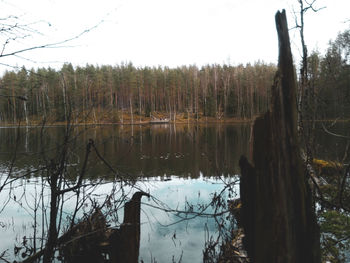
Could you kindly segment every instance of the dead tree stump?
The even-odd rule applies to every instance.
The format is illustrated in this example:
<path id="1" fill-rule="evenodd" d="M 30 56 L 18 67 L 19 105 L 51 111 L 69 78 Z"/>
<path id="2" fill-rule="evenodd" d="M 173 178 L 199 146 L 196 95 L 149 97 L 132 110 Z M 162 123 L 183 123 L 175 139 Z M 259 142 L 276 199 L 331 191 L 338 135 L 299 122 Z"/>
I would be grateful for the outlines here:
<path id="1" fill-rule="evenodd" d="M 286 15 L 284 10 L 281 12 L 277 12 L 275 17 L 279 43 L 279 63 L 272 91 L 272 98 L 271 109 L 264 115 L 256 119 L 253 128 L 253 149 L 252 156 L 253 166 L 243 155 L 240 160 L 241 174 L 240 191 L 242 203 L 241 220 L 245 232 L 244 245 L 250 258 L 255 263 L 264 262 L 268 263 L 275 262 L 291 263 L 308 262 L 320 262 L 319 230 L 312 204 L 312 196 L 308 185 L 305 171 L 300 157 L 297 133 L 296 84 L 296 78 L 290 45 Z"/>
<path id="2" fill-rule="evenodd" d="M 136 192 L 133 196 L 131 200 L 125 204 L 124 211 L 124 218 L 123 223 L 119 229 L 113 232 L 109 239 L 110 245 L 110 251 L 109 251 L 111 263 L 136 263 L 138 262 L 140 242 L 140 222 L 141 200 L 142 196 L 149 196 L 149 194 L 142 192 Z"/>

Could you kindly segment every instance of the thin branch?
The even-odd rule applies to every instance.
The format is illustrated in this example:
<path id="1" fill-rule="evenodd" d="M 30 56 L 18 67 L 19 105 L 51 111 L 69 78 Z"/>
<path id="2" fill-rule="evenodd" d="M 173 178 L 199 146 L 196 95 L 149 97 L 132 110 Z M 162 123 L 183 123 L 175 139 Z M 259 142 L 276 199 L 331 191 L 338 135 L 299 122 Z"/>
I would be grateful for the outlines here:
<path id="1" fill-rule="evenodd" d="M 79 34 L 73 37 L 62 41 L 46 44 L 35 46 L 28 48 L 23 49 L 0 55 L 0 58 L 4 57 L 11 56 L 21 53 L 38 49 L 53 47 L 75 40 L 86 34 L 100 26 L 104 21 L 105 20 L 101 20 L 100 22 L 93 26 L 83 31 Z"/>
<path id="2" fill-rule="evenodd" d="M 89 156 L 91 151 L 91 147 L 92 147 L 94 143 L 92 139 L 90 139 L 88 144 L 87 145 L 86 150 L 85 157 L 83 165 L 78 181 L 75 186 L 58 191 L 58 194 L 63 194 L 77 189 L 80 188 L 83 178 L 86 172 L 87 163 L 88 159 Z"/>
<path id="3" fill-rule="evenodd" d="M 0 255 L 0 260 L 7 263 L 10 263 L 10 261 L 9 261 L 5 258 L 6 256 L 7 250 L 3 251 Z"/>
<path id="4" fill-rule="evenodd" d="M 324 131 L 330 135 L 341 138 L 350 139 L 350 136 L 347 136 L 339 134 L 334 133 L 328 130 L 322 122 L 322 127 Z"/>
<path id="5" fill-rule="evenodd" d="M 324 6 L 320 8 L 314 8 L 313 5 L 317 0 L 313 0 L 310 4 L 307 0 L 305 0 L 305 2 L 308 6 L 305 10 L 306 12 L 309 8 L 310 9 L 314 12 L 317 12 L 321 10 L 326 8 L 326 6 Z"/>

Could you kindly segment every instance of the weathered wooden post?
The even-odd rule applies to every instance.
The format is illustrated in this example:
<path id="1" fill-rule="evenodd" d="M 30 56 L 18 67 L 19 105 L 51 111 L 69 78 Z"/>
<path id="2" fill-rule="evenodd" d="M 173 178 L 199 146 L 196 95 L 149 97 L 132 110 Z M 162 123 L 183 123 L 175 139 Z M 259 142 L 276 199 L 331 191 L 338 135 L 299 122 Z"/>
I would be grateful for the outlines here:
<path id="1" fill-rule="evenodd" d="M 240 160 L 241 174 L 240 188 L 242 205 L 241 222 L 245 232 L 244 245 L 253 263 L 266 262 L 275 262 L 292 263 L 307 262 L 320 262 L 319 230 L 312 205 L 312 198 L 307 181 L 306 175 L 300 156 L 297 132 L 296 85 L 296 79 L 290 44 L 285 9 L 281 12 L 277 12 L 275 17 L 279 43 L 279 63 L 272 91 L 272 107 L 266 114 L 256 119 L 253 128 L 253 147 L 252 158 L 253 164 L 250 164 L 246 158 L 242 156 Z"/>
<path id="2" fill-rule="evenodd" d="M 110 243 L 110 249 L 109 253 L 111 258 L 110 259 L 110 263 L 136 263 L 138 262 L 140 242 L 140 222 L 141 200 L 142 196 L 149 196 L 149 194 L 142 192 L 136 192 L 133 196 L 131 200 L 125 204 L 124 211 L 124 218 L 123 223 L 119 230 L 115 231 L 109 239 Z"/>

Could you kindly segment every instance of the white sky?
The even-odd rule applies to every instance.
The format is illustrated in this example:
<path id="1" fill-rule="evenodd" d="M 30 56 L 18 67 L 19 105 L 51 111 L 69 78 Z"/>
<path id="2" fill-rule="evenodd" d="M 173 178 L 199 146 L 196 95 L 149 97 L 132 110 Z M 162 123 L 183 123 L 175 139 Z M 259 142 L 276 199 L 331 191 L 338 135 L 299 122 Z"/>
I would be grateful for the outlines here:
<path id="1" fill-rule="evenodd" d="M 172 67 L 193 64 L 200 66 L 205 64 L 226 63 L 234 64 L 261 61 L 276 63 L 278 52 L 274 16 L 277 10 L 286 9 L 290 28 L 294 27 L 293 9 L 298 10 L 297 0 L 129 0 L 21 0 L 0 0 L 0 19 L 10 14 L 20 16 L 23 21 L 31 22 L 40 20 L 49 22 L 51 26 L 44 22 L 32 26 L 43 34 L 36 34 L 21 41 L 23 47 L 55 42 L 72 37 L 104 20 L 97 28 L 60 48 L 36 50 L 21 54 L 24 58 L 33 60 L 37 63 L 15 57 L 0 57 L 0 63 L 16 66 L 37 67 L 41 66 L 58 68 L 65 62 L 70 62 L 74 65 L 96 64 L 101 65 L 105 64 L 114 65 L 124 62 L 131 62 L 136 66 L 151 66 L 166 65 Z M 316 13 L 308 12 L 305 19 L 305 35 L 309 50 L 317 48 L 322 53 L 325 49 L 329 40 L 335 38 L 338 32 L 342 31 L 350 25 L 343 22 L 350 19 L 350 0 L 317 0 L 315 7 L 328 7 Z M 295 58 L 299 60 L 300 56 L 296 47 L 300 47 L 297 30 L 290 31 Z M 18 44 L 10 43 L 6 51 L 22 48 Z M 7 68 L 0 65 L 0 74 Z"/>

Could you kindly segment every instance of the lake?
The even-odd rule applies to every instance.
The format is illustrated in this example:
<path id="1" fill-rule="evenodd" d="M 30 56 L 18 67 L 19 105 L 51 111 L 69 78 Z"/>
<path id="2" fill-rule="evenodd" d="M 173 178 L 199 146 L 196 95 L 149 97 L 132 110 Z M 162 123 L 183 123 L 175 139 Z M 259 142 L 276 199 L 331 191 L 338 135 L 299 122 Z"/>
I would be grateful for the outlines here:
<path id="1" fill-rule="evenodd" d="M 69 139 L 68 162 L 65 175 L 68 183 L 73 184 L 81 170 L 88 141 L 92 139 L 103 160 L 94 152 L 89 155 L 84 183 L 94 184 L 84 188 L 85 203 L 81 205 L 78 215 L 82 216 L 90 210 L 93 202 L 103 202 L 104 198 L 113 190 L 115 201 L 121 193 L 129 198 L 136 188 L 152 194 L 152 198 L 142 198 L 140 258 L 144 262 L 202 262 L 205 241 L 218 236 L 217 223 L 218 218 L 212 217 L 215 207 L 210 205 L 214 195 L 219 193 L 231 182 L 231 191 L 224 191 L 221 195 L 223 199 L 233 198 L 238 195 L 238 189 L 233 182 L 237 182 L 239 172 L 238 161 L 241 154 L 247 154 L 250 129 L 250 124 L 225 125 L 221 124 L 205 125 L 185 125 L 161 124 L 163 125 L 81 126 L 74 128 Z M 0 128 L 0 156 L 1 186 L 7 178 L 7 174 L 11 171 L 11 180 L 16 177 L 20 177 L 0 192 L 0 203 L 2 210 L 0 214 L 1 238 L 0 252 L 7 250 L 6 255 L 8 260 L 21 260 L 21 253 L 26 253 L 23 243 L 30 247 L 36 242 L 36 249 L 40 247 L 44 231 L 42 227 L 47 225 L 50 192 L 44 169 L 37 172 L 51 160 L 59 158 L 65 135 L 65 127 L 36 127 L 28 128 Z M 70 217 L 75 207 L 75 193 L 64 195 L 64 205 L 61 210 L 62 218 L 58 224 L 64 225 L 65 219 Z M 109 217 L 111 224 L 117 226 L 122 221 L 123 209 L 119 204 L 117 212 Z M 125 180 L 133 183 L 124 184 L 116 179 L 116 173 Z M 15 245 L 22 248 L 16 257 L 13 252 Z M 191 213 L 180 213 L 187 210 Z"/>
<path id="2" fill-rule="evenodd" d="M 238 177 L 239 173 L 238 160 L 242 154 L 247 155 L 249 151 L 250 124 L 229 124 L 183 125 L 163 124 L 161 125 L 87 126 L 74 127 L 68 141 L 66 176 L 65 186 L 74 184 L 82 166 L 88 141 L 92 138 L 100 157 L 93 151 L 89 156 L 84 182 L 85 186 L 80 196 L 78 218 L 88 213 L 94 205 L 102 203 L 113 193 L 114 206 L 108 218 L 111 226 L 119 226 L 123 219 L 122 195 L 128 199 L 137 190 L 142 190 L 151 194 L 152 198 L 142 198 L 140 253 L 139 259 L 145 262 L 202 262 L 205 242 L 218 236 L 218 224 L 225 223 L 225 219 L 211 216 L 215 212 L 225 211 L 225 206 L 215 210 L 215 206 L 209 205 L 219 193 L 224 200 L 238 197 Z M 65 127 L 22 127 L 20 128 L 0 128 L 0 169 L 1 177 L 0 186 L 7 180 L 13 182 L 0 191 L 0 252 L 5 251 L 6 260 L 21 260 L 21 254 L 26 255 L 35 242 L 36 249 L 40 248 L 48 220 L 48 212 L 50 192 L 45 167 L 50 161 L 59 159 L 65 136 Z M 319 127 L 317 131 L 317 158 L 332 159 L 341 159 L 346 145 L 343 138 L 330 136 Z M 76 206 L 77 193 L 65 194 L 60 212 L 61 216 L 58 224 L 64 228 Z M 347 134 L 348 123 L 340 123 L 329 128 L 334 132 Z M 15 245 L 19 252 L 15 257 L 14 252 Z M 231 189 L 220 192 L 230 184 Z"/>

